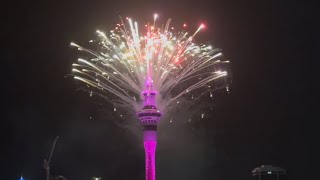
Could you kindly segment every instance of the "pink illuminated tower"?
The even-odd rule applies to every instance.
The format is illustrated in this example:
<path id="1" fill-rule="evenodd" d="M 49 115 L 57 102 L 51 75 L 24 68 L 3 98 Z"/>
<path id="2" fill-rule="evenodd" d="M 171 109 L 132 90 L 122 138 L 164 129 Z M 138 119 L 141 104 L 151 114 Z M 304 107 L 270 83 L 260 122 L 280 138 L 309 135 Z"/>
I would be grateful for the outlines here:
<path id="1" fill-rule="evenodd" d="M 152 81 L 149 77 L 149 79 L 146 83 L 146 89 L 143 93 L 144 99 L 144 105 L 142 111 L 138 112 L 138 116 L 143 126 L 143 137 L 145 153 L 145 160 L 146 176 L 146 180 L 154 180 L 156 179 L 155 170 L 155 155 L 157 140 L 157 124 L 160 119 L 161 115 L 160 111 L 156 109 L 156 91 L 153 90 L 152 85 Z"/>

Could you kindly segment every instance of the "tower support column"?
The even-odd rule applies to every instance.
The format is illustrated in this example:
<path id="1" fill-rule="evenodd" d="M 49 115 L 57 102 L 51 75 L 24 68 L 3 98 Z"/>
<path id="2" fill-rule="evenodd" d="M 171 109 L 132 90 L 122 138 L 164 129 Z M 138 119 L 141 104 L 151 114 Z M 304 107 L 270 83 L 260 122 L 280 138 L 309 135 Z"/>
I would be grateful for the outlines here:
<path id="1" fill-rule="evenodd" d="M 155 168 L 155 161 L 156 143 L 157 145 L 156 136 L 156 131 L 144 131 L 144 140 L 145 158 L 146 177 L 146 180 L 154 180 L 156 179 Z"/>

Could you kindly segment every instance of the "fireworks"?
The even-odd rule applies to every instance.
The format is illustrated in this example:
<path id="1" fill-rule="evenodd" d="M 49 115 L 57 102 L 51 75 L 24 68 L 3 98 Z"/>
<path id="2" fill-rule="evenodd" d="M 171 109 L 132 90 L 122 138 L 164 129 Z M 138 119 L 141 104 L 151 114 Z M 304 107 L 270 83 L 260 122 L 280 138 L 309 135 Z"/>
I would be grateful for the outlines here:
<path id="1" fill-rule="evenodd" d="M 73 43 L 70 44 L 87 53 L 87 58 L 79 58 L 77 63 L 74 62 L 72 71 L 75 79 L 97 89 L 113 103 L 118 106 L 126 106 L 137 112 L 142 109 L 143 97 L 142 92 L 157 92 L 156 102 L 158 109 L 163 112 L 166 112 L 170 106 L 179 104 L 179 100 L 189 94 L 193 96 L 203 94 L 196 91 L 201 89 L 210 91 L 210 97 L 212 97 L 212 91 L 222 87 L 217 86 L 215 82 L 226 77 L 228 72 L 223 69 L 228 62 L 223 60 L 223 56 L 221 50 L 208 45 L 199 45 L 194 42 L 194 37 L 205 27 L 202 23 L 194 33 L 182 32 L 175 33 L 171 31 L 170 18 L 163 26 L 157 26 L 157 22 L 158 15 L 154 14 L 153 22 L 140 27 L 138 23 L 129 18 L 116 25 L 108 34 L 98 30 L 96 32 L 98 36 L 97 40 L 91 42 L 95 43 L 99 48 L 95 51 L 85 48 Z M 182 27 L 186 27 L 185 23 Z"/>

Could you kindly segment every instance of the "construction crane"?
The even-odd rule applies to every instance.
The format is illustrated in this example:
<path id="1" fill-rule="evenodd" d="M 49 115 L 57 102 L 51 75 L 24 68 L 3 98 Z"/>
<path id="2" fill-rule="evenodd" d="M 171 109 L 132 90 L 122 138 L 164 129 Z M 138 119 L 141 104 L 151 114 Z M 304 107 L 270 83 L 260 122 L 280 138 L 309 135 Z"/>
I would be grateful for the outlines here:
<path id="1" fill-rule="evenodd" d="M 50 176 L 50 163 L 55 147 L 56 144 L 58 139 L 59 139 L 59 136 L 57 136 L 54 141 L 52 146 L 50 154 L 48 160 L 44 159 L 44 168 L 46 171 L 46 180 L 49 180 Z"/>

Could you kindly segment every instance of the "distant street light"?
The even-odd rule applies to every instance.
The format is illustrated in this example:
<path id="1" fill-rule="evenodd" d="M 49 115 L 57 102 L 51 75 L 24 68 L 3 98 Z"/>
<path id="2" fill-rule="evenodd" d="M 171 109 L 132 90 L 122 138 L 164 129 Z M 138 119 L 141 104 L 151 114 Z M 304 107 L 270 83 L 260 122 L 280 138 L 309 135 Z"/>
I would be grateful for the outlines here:
<path id="1" fill-rule="evenodd" d="M 101 177 L 93 177 L 92 180 L 101 180 Z"/>

